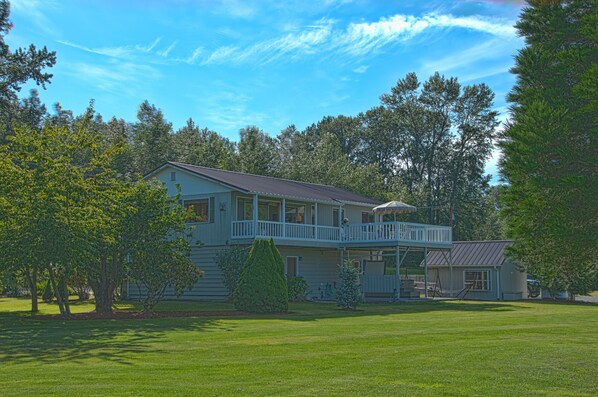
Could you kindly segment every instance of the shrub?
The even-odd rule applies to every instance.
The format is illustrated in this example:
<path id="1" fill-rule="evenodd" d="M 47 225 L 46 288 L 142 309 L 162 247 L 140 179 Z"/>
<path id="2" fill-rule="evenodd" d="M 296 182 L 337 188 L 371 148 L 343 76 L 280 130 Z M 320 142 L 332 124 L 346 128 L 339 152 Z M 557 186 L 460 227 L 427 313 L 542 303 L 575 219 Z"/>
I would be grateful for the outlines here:
<path id="1" fill-rule="evenodd" d="M 362 296 L 359 281 L 359 270 L 353 266 L 351 262 L 347 260 L 340 266 L 339 273 L 339 282 L 336 294 L 337 305 L 344 309 L 355 309 L 362 300 Z"/>
<path id="2" fill-rule="evenodd" d="M 234 292 L 234 304 L 236 309 L 248 312 L 266 313 L 271 312 L 284 312 L 288 310 L 288 293 L 286 281 L 282 273 L 282 257 L 272 242 L 257 239 L 254 242 L 247 261 L 240 275 L 237 287 Z"/>
<path id="3" fill-rule="evenodd" d="M 232 300 L 234 292 L 238 284 L 238 280 L 244 265 L 247 261 L 248 257 L 249 249 L 238 246 L 232 246 L 218 252 L 216 256 L 216 263 L 220 270 L 222 271 L 224 284 L 229 292 L 229 299 Z"/>
<path id="4" fill-rule="evenodd" d="M 295 302 L 299 302 L 307 300 L 308 287 L 307 283 L 303 277 L 298 276 L 296 277 L 288 277 L 287 282 L 289 301 Z"/>

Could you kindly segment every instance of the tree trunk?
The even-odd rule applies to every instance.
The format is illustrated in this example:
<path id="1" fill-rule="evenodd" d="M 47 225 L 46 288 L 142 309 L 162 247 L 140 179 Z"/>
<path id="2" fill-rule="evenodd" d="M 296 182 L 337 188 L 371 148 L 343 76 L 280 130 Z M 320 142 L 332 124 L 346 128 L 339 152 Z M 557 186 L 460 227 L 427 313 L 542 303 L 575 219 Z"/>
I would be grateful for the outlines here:
<path id="1" fill-rule="evenodd" d="M 52 288 L 56 297 L 57 303 L 59 307 L 60 312 L 62 315 L 66 315 L 66 311 L 64 306 L 62 294 L 58 287 L 54 274 L 54 272 L 51 265 L 48 266 L 49 279 L 52 286 Z"/>
<path id="2" fill-rule="evenodd" d="M 98 278 L 92 287 L 94 290 L 96 312 L 107 314 L 112 313 L 113 297 L 113 285 L 110 278 L 110 274 L 106 257 L 102 257 L 101 259 L 99 276 Z"/>
<path id="3" fill-rule="evenodd" d="M 38 307 L 37 286 L 37 269 L 36 269 L 32 271 L 31 280 L 31 284 L 30 288 L 31 294 L 31 309 L 32 313 L 37 313 L 38 311 Z"/>
<path id="4" fill-rule="evenodd" d="M 31 313 L 38 313 L 37 287 L 37 269 L 35 269 L 31 272 L 29 272 L 29 269 L 26 269 L 24 273 L 28 284 L 29 290 L 31 294 Z"/>

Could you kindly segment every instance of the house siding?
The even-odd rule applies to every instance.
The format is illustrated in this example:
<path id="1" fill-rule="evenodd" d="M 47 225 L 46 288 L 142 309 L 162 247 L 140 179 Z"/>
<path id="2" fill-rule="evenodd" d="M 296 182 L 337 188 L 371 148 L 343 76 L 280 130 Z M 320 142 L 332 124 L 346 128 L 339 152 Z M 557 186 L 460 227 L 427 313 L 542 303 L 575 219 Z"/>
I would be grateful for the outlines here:
<path id="1" fill-rule="evenodd" d="M 198 268 L 204 272 L 204 276 L 200 279 L 190 291 L 186 290 L 181 297 L 177 298 L 172 288 L 167 288 L 165 294 L 165 299 L 199 300 L 214 301 L 222 301 L 226 300 L 228 296 L 228 292 L 222 281 L 222 273 L 215 262 L 215 258 L 218 251 L 227 247 L 222 246 L 218 247 L 214 246 L 212 247 L 194 248 L 191 252 L 190 259 L 196 264 Z M 135 282 L 130 282 L 128 286 L 128 298 L 134 300 L 142 298 L 145 296 L 147 290 L 143 287 L 138 287 Z"/>
<path id="2" fill-rule="evenodd" d="M 515 265 L 509 264 L 505 264 L 497 268 L 499 272 L 493 267 L 453 266 L 453 296 L 455 296 L 464 289 L 464 271 L 468 270 L 475 271 L 477 270 L 489 272 L 490 286 L 490 290 L 486 291 L 475 291 L 471 290 L 465 295 L 464 299 L 480 300 L 509 300 L 516 299 L 520 295 L 522 299 L 527 297 L 527 292 L 526 275 L 518 270 Z M 436 283 L 440 280 L 442 292 L 443 296 L 450 296 L 450 273 L 448 267 L 430 267 L 428 273 L 430 283 Z M 499 276 L 501 282 L 497 282 Z M 459 296 L 462 297 L 463 293 Z"/>

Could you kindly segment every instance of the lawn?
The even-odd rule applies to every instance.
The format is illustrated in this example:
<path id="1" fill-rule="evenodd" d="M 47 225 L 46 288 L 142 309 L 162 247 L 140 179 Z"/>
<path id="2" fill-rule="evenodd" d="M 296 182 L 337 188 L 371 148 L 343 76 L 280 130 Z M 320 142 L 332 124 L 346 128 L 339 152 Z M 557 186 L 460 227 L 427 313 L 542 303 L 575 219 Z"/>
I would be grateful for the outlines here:
<path id="1" fill-rule="evenodd" d="M 367 305 L 359 312 L 344 312 L 329 304 L 295 304 L 287 315 L 260 316 L 117 320 L 38 320 L 27 315 L 28 301 L 0 297 L 0 396 L 60 395 L 65 396 L 103 395 L 124 396 L 316 395 L 329 396 L 455 396 L 468 395 L 491 396 L 598 396 L 598 305 L 532 302 L 464 302 L 454 301 Z M 174 302 L 161 304 L 163 310 L 233 310 L 228 304 Z M 42 304 L 42 313 L 57 312 L 56 307 Z M 84 304 L 74 306 L 74 311 L 89 311 L 91 306 Z M 121 308 L 132 308 L 133 304 L 122 304 Z"/>

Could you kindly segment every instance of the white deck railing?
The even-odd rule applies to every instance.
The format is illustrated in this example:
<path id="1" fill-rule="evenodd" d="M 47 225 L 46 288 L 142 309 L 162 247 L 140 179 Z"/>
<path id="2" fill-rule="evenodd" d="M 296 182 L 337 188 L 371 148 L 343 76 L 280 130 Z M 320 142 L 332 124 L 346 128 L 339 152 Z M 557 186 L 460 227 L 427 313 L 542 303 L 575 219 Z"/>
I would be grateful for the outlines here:
<path id="1" fill-rule="evenodd" d="M 281 238 L 293 240 L 302 240 L 336 242 L 358 242 L 362 243 L 392 241 L 446 243 L 452 243 L 451 227 L 399 222 L 383 222 L 363 224 L 354 224 L 343 227 L 336 227 L 302 224 L 261 221 L 232 221 L 232 239 L 253 238 Z"/>

